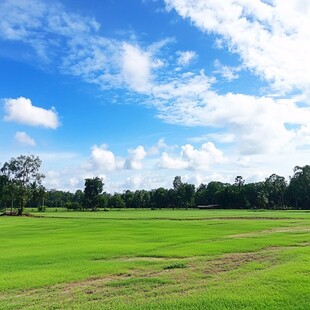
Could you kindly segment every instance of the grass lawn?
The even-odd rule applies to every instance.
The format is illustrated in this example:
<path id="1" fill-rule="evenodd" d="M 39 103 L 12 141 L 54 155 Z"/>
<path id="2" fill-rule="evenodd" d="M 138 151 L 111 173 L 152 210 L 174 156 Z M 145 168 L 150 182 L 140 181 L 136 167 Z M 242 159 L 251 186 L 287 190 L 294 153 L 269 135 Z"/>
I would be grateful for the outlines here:
<path id="1" fill-rule="evenodd" d="M 309 309 L 310 301 L 310 212 L 302 211 L 193 210 L 123 210 L 104 212 L 57 212 L 35 213 L 38 217 L 0 217 L 1 252 L 0 259 L 0 309 Z"/>

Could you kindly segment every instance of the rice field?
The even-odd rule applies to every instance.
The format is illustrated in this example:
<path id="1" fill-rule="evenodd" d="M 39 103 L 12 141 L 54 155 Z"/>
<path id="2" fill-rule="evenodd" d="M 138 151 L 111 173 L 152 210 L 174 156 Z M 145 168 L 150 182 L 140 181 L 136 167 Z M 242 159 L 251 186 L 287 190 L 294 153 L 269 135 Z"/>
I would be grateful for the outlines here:
<path id="1" fill-rule="evenodd" d="M 103 212 L 61 212 L 36 213 L 31 217 L 0 217 L 0 309 L 309 309 L 310 301 L 310 212 L 304 211 L 193 210 L 126 210 Z"/>

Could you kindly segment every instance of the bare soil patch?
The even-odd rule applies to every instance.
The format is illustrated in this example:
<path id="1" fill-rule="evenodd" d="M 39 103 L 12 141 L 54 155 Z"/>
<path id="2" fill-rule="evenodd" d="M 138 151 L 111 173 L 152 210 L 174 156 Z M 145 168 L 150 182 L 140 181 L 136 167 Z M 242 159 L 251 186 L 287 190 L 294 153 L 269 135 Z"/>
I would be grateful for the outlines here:
<path id="1" fill-rule="evenodd" d="M 275 257 L 269 253 L 264 251 L 265 252 L 258 252 L 240 253 L 236 253 L 225 255 L 217 259 L 211 260 L 207 262 L 205 267 L 202 269 L 205 274 L 215 275 L 220 273 L 227 272 L 237 269 L 243 265 L 252 262 L 267 262 L 276 261 Z"/>
<path id="2" fill-rule="evenodd" d="M 303 232 L 310 232 L 310 228 L 306 227 L 303 228 L 299 227 L 287 227 L 285 228 L 277 228 L 266 230 L 251 232 L 239 234 L 231 235 L 225 237 L 228 238 L 246 238 L 251 237 L 262 236 L 275 233 L 285 233 L 290 232 L 294 233 Z"/>

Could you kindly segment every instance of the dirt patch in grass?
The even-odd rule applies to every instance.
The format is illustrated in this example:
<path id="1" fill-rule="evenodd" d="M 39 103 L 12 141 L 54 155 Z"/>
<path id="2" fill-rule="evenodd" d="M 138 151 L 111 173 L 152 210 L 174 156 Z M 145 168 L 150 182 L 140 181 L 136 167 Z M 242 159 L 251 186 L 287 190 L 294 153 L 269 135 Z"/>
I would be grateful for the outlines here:
<path id="1" fill-rule="evenodd" d="M 255 253 L 237 253 L 239 254 L 234 254 L 226 255 L 218 259 L 210 261 L 208 265 L 205 269 L 204 272 L 210 274 L 216 274 L 224 272 L 226 272 L 234 270 L 247 263 L 255 261 L 257 262 L 262 261 L 266 261 L 267 257 L 266 255 Z"/>
<path id="2" fill-rule="evenodd" d="M 300 247 L 308 247 L 310 246 L 310 242 L 300 242 L 302 243 L 292 244 L 294 245 L 282 246 L 272 246 L 265 248 L 265 250 L 270 251 L 279 251 L 283 250 L 292 249 Z"/>
<path id="3" fill-rule="evenodd" d="M 271 234 L 276 233 L 287 233 L 293 232 L 291 233 L 306 232 L 310 232 L 310 228 L 304 227 L 306 228 L 296 227 L 288 227 L 284 228 L 276 228 L 267 230 L 257 231 L 245 233 L 238 234 L 226 236 L 225 238 L 246 238 L 251 237 L 262 236 Z"/>
<path id="4" fill-rule="evenodd" d="M 274 265 L 277 261 L 277 256 L 273 249 L 263 251 L 226 254 L 214 259 L 202 256 L 189 257 L 182 259 L 178 258 L 148 257 L 126 257 L 120 259 L 126 259 L 130 261 L 143 260 L 167 262 L 166 266 L 152 266 L 142 269 L 135 267 L 124 273 L 106 275 L 84 279 L 77 281 L 49 286 L 36 289 L 27 290 L 0 295 L 0 300 L 7 297 L 11 300 L 12 304 L 16 301 L 21 301 L 29 304 L 29 300 L 40 302 L 44 294 L 47 307 L 55 303 L 55 305 L 61 303 L 60 308 L 68 308 L 78 301 L 89 302 L 97 301 L 104 304 L 111 303 L 111 309 L 114 301 L 121 301 L 127 302 L 128 299 L 145 298 L 158 298 L 158 294 L 161 296 L 175 294 L 176 298 L 181 295 L 188 294 L 193 290 L 202 289 L 209 283 L 209 278 L 220 277 L 226 273 L 241 268 L 245 265 L 253 262 L 262 263 L 262 268 L 266 268 L 270 265 Z"/>
<path id="5" fill-rule="evenodd" d="M 169 272 L 169 270 L 145 271 L 146 270 L 133 269 L 127 273 L 123 273 L 115 275 L 107 275 L 99 277 L 88 278 L 83 280 L 69 283 L 62 286 L 61 290 L 63 294 L 69 294 L 76 290 L 82 290 L 86 289 L 93 292 L 100 290 L 109 285 L 109 283 L 115 283 L 118 281 L 129 281 L 135 279 L 142 279 L 155 278 L 165 273 Z"/>

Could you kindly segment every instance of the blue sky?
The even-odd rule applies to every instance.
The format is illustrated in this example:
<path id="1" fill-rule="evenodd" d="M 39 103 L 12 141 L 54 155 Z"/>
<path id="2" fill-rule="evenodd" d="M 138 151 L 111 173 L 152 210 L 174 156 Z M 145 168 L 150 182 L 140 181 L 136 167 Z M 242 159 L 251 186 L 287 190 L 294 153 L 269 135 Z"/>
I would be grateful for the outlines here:
<path id="1" fill-rule="evenodd" d="M 102 1 L 0 0 L 0 164 L 20 154 L 38 154 L 42 160 L 46 187 L 73 191 L 83 187 L 85 177 L 101 176 L 104 180 L 106 190 L 110 192 L 142 188 L 171 187 L 174 175 L 181 175 L 183 180 L 197 185 L 214 180 L 232 183 L 236 175 L 242 175 L 248 182 L 261 180 L 273 173 L 289 177 L 295 165 L 309 164 L 310 129 L 310 45 L 310 3 L 306 0 L 255 0 L 251 1 L 237 0 L 160 0 Z"/>

